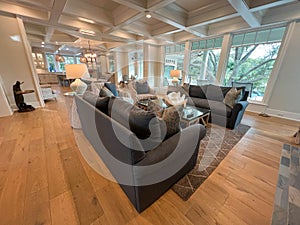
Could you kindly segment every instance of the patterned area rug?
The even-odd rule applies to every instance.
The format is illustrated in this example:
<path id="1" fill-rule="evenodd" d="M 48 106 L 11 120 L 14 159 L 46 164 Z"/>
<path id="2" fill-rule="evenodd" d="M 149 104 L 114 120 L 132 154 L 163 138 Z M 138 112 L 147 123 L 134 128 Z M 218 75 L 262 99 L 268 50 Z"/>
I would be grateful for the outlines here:
<path id="1" fill-rule="evenodd" d="M 187 201 L 190 197 L 196 190 L 209 176 L 226 156 L 230 151 L 239 141 L 249 129 L 251 127 L 246 125 L 240 124 L 236 129 L 232 130 L 226 129 L 220 126 L 214 125 L 207 127 L 207 133 L 205 137 L 201 142 L 198 157 L 196 166 L 191 171 L 175 184 L 172 188 L 183 200 Z"/>

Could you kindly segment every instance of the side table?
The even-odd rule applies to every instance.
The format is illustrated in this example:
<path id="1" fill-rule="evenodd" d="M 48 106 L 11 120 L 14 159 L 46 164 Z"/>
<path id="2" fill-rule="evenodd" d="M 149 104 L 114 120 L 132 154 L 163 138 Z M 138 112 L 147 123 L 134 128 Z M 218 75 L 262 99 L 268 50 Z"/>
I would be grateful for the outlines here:
<path id="1" fill-rule="evenodd" d="M 65 96 L 69 119 L 70 123 L 72 128 L 77 129 L 81 129 L 81 124 L 78 113 L 77 112 L 77 108 L 75 100 L 75 98 L 74 98 L 76 94 L 75 92 L 68 92 L 64 93 L 64 97 Z"/>

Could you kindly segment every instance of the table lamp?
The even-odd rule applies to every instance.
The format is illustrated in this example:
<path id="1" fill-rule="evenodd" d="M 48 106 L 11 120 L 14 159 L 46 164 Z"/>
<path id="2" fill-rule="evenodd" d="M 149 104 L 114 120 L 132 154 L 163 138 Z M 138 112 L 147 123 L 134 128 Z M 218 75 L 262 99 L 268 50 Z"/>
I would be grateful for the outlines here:
<path id="1" fill-rule="evenodd" d="M 172 79 L 172 83 L 175 85 L 178 85 L 179 80 L 178 79 L 180 76 L 181 78 L 181 70 L 171 70 L 170 73 L 170 77 L 174 78 Z"/>
<path id="2" fill-rule="evenodd" d="M 70 84 L 70 88 L 77 94 L 81 95 L 85 92 L 87 88 L 87 84 L 80 80 L 80 78 L 87 77 L 89 77 L 89 73 L 86 64 L 67 64 L 65 65 L 66 77 L 68 79 L 75 79 L 75 81 Z"/>

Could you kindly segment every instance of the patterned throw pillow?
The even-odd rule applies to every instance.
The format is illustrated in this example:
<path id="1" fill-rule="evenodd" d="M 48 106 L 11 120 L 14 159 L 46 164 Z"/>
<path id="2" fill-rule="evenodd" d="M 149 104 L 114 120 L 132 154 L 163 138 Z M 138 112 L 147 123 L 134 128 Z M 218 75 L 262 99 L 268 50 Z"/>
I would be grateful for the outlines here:
<path id="1" fill-rule="evenodd" d="M 158 104 L 153 101 L 150 101 L 148 102 L 147 111 L 155 113 L 158 117 L 162 117 L 163 110 L 164 110 L 162 106 Z"/>
<path id="2" fill-rule="evenodd" d="M 238 98 L 242 91 L 242 89 L 238 90 L 235 88 L 231 88 L 227 93 L 224 98 L 223 103 L 227 105 L 228 107 L 233 108 L 236 103 Z"/>
<path id="3" fill-rule="evenodd" d="M 183 105 L 181 106 L 174 106 L 166 108 L 163 112 L 162 118 L 163 120 L 166 124 L 167 129 L 166 136 L 165 140 L 166 139 L 180 131 L 180 114 L 182 113 L 183 109 Z"/>

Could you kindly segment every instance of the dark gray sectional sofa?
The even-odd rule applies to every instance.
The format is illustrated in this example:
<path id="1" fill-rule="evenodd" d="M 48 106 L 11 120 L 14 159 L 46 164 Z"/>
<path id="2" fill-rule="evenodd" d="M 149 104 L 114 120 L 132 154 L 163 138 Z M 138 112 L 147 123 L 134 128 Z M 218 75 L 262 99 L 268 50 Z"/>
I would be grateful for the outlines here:
<path id="1" fill-rule="evenodd" d="M 238 125 L 240 124 L 246 108 L 249 104 L 247 100 L 249 92 L 245 91 L 243 87 L 239 87 L 236 89 L 242 89 L 242 92 L 236 103 L 233 108 L 231 108 L 225 104 L 223 102 L 224 97 L 231 88 L 232 87 L 228 87 L 218 86 L 210 84 L 201 86 L 195 85 L 190 85 L 184 88 L 182 87 L 173 87 L 169 86 L 168 93 L 175 91 L 179 91 L 189 97 L 187 104 L 200 108 L 210 109 L 211 113 L 210 122 L 226 127 L 230 129 L 234 129 Z"/>
<path id="2" fill-rule="evenodd" d="M 90 95 L 84 98 L 76 96 L 75 99 L 79 116 L 84 134 L 96 151 L 139 213 L 143 211 L 156 200 L 181 178 L 194 167 L 196 162 L 198 153 L 200 140 L 204 137 L 206 132 L 204 127 L 199 124 L 193 125 L 182 130 L 167 139 L 159 141 L 159 127 L 156 126 L 156 118 L 151 114 L 141 112 L 140 116 L 132 121 L 146 121 L 151 117 L 151 125 L 148 124 L 149 130 L 141 134 L 137 134 L 146 125 L 137 124 L 138 128 L 134 128 L 128 119 L 131 115 L 134 106 L 120 99 L 106 98 Z M 142 139 L 137 136 L 144 135 L 150 130 L 152 135 Z"/>

